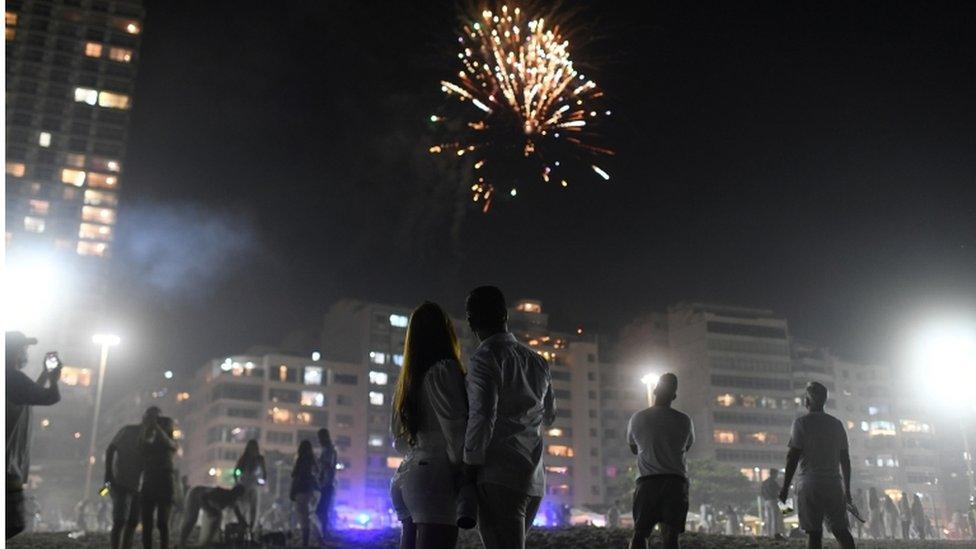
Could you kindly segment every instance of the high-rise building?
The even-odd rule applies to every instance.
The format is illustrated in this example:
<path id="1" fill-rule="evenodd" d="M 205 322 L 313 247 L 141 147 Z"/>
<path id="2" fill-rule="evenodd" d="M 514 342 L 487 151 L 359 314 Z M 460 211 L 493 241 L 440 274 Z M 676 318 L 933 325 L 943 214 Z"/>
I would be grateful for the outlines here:
<path id="1" fill-rule="evenodd" d="M 766 468 L 783 466 L 795 408 L 787 321 L 766 310 L 694 303 L 682 303 L 669 308 L 667 322 L 671 355 L 679 379 L 678 396 L 675 406 L 692 417 L 696 432 L 696 441 L 690 453 L 691 458 L 708 458 L 734 467 L 754 481 Z"/>
<path id="2" fill-rule="evenodd" d="M 35 413 L 35 443 L 32 459 L 32 484 L 41 498 L 51 486 L 77 500 L 83 490 L 76 466 L 87 459 L 99 349 L 91 342 L 95 331 L 105 327 L 104 315 L 108 293 L 108 259 L 112 253 L 124 167 L 125 148 L 144 14 L 141 0 L 11 0 L 5 3 L 6 85 L 6 211 L 6 271 L 4 275 L 4 329 L 19 329 L 41 340 L 32 353 L 31 375 L 47 349 L 59 351 L 66 365 L 60 404 Z"/>

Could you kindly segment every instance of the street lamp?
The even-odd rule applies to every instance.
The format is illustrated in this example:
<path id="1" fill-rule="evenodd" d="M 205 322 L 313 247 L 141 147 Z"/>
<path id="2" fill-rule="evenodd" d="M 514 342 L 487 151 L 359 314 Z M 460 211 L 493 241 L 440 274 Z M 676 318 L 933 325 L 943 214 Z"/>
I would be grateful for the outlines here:
<path id="1" fill-rule="evenodd" d="M 117 345 L 121 342 L 119 336 L 108 334 L 96 334 L 93 338 L 93 342 L 101 347 L 99 369 L 90 441 L 88 457 L 88 462 L 83 499 L 88 497 L 90 492 L 94 466 L 95 462 L 96 443 L 101 400 L 103 391 L 104 380 L 106 372 L 109 348 Z"/>
<path id="2" fill-rule="evenodd" d="M 940 403 L 950 408 L 958 417 L 962 435 L 970 498 L 976 495 L 976 481 L 973 468 L 973 454 L 968 436 L 965 422 L 976 410 L 971 391 L 976 385 L 976 321 L 963 320 L 952 322 L 945 321 L 931 324 L 918 334 L 912 350 L 912 361 L 927 392 L 935 396 Z"/>
<path id="3" fill-rule="evenodd" d="M 653 391 L 657 384 L 660 378 L 660 375 L 653 373 L 647 373 L 640 378 L 641 383 L 646 386 L 646 394 L 648 406 L 653 406 Z"/>

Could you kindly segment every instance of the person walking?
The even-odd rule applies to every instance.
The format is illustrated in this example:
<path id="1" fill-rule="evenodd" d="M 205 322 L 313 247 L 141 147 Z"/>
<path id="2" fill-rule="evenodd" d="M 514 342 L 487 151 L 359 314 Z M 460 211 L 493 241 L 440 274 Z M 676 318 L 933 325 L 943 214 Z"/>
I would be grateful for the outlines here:
<path id="1" fill-rule="evenodd" d="M 258 503 L 258 488 L 266 484 L 267 476 L 267 470 L 265 458 L 261 455 L 257 439 L 251 439 L 246 443 L 244 451 L 236 463 L 234 471 L 235 482 L 242 485 L 245 489 L 243 499 L 246 509 L 247 524 L 246 528 L 250 538 L 253 539 L 253 531 L 257 515 Z"/>
<path id="2" fill-rule="evenodd" d="M 40 375 L 36 381 L 32 381 L 21 370 L 28 364 L 28 348 L 37 343 L 37 339 L 25 336 L 21 331 L 5 332 L 5 384 L 6 442 L 5 450 L 6 480 L 6 517 L 5 536 L 8 540 L 26 529 L 24 486 L 28 479 L 30 464 L 31 429 L 33 424 L 31 417 L 31 406 L 50 406 L 60 401 L 59 383 L 62 365 L 56 353 L 48 353 Z"/>
<path id="3" fill-rule="evenodd" d="M 897 539 L 898 532 L 900 528 L 899 514 L 896 505 L 889 495 L 885 494 L 882 500 L 882 504 L 884 519 L 885 529 L 884 533 L 885 539 Z"/>
<path id="4" fill-rule="evenodd" d="M 637 412 L 628 420 L 627 437 L 632 453 L 636 455 L 639 475 L 633 496 L 633 510 L 634 530 L 629 549 L 649 549 L 649 537 L 656 524 L 661 524 L 662 542 L 664 549 L 676 549 L 680 547 L 679 536 L 684 531 L 689 506 L 688 491 L 688 479 L 686 455 L 694 443 L 694 428 L 689 416 L 671 407 L 677 395 L 678 378 L 672 373 L 664 373 L 653 390 L 653 403 L 651 407 Z"/>
<path id="5" fill-rule="evenodd" d="M 467 322 L 480 343 L 470 360 L 466 384 L 469 408 L 463 455 L 465 477 L 477 487 L 479 533 L 486 549 L 524 549 L 526 535 L 532 524 L 545 492 L 545 473 L 543 463 L 543 427 L 555 422 L 555 407 L 549 366 L 546 360 L 532 349 L 519 343 L 507 326 L 508 315 L 504 295 L 497 287 L 483 286 L 472 290 L 466 300 Z"/>
<path id="6" fill-rule="evenodd" d="M 124 425 L 115 435 L 106 450 L 104 484 L 109 487 L 109 494 L 112 501 L 112 524 L 110 532 L 111 549 L 130 549 L 132 545 L 133 535 L 140 518 L 139 489 L 143 466 L 143 457 L 139 444 L 139 439 L 142 432 L 142 426 L 138 424 Z M 149 412 L 151 408 L 144 413 L 143 420 Z"/>
<path id="7" fill-rule="evenodd" d="M 726 517 L 725 534 L 728 535 L 741 535 L 739 517 L 734 508 L 730 505 L 727 505 L 725 512 Z"/>
<path id="8" fill-rule="evenodd" d="M 899 520 L 901 531 L 902 539 L 906 541 L 910 539 L 910 531 L 912 515 L 909 495 L 903 491 L 898 503 Z"/>
<path id="9" fill-rule="evenodd" d="M 789 493 L 789 486 L 799 465 L 800 471 L 796 489 L 799 526 L 808 534 L 808 549 L 822 549 L 823 525 L 825 521 L 842 549 L 854 549 L 855 543 L 849 531 L 846 505 L 852 501 L 850 489 L 851 477 L 851 468 L 846 430 L 840 421 L 823 410 L 828 394 L 826 386 L 817 382 L 807 384 L 804 400 L 808 413 L 794 420 L 790 440 L 784 481 L 779 500 L 785 503 Z"/>
<path id="10" fill-rule="evenodd" d="M 457 505 L 459 494 L 466 419 L 468 414 L 463 367 L 460 362 L 460 347 L 451 320 L 436 303 L 425 302 L 413 311 L 409 320 L 403 354 L 404 359 L 396 385 L 391 422 L 391 431 L 395 448 L 406 455 L 391 480 L 390 496 L 395 510 L 402 525 L 400 549 L 427 549 L 456 547 L 458 533 Z"/>
<path id="11" fill-rule="evenodd" d="M 912 526 L 919 540 L 926 540 L 928 521 L 921 500 L 918 494 L 914 494 L 911 508 Z"/>
<path id="12" fill-rule="evenodd" d="M 310 535 L 310 516 L 311 503 L 314 497 L 314 493 L 319 487 L 318 481 L 319 472 L 310 440 L 303 440 L 299 445 L 295 463 L 292 471 L 289 497 L 295 504 L 294 508 L 301 531 L 302 541 L 302 547 L 308 547 Z"/>
<path id="13" fill-rule="evenodd" d="M 763 525 L 766 535 L 775 539 L 784 539 L 785 526 L 783 520 L 782 514 L 778 507 L 778 496 L 781 489 L 778 479 L 779 472 L 777 468 L 770 468 L 767 479 L 762 482 L 761 489 L 761 498 L 763 503 L 762 516 Z"/>
<path id="14" fill-rule="evenodd" d="M 868 528 L 872 539 L 882 539 L 884 530 L 883 515 L 883 511 L 880 498 L 875 487 L 870 487 L 868 493 L 868 508 L 869 512 L 868 519 Z"/>
<path id="15" fill-rule="evenodd" d="M 169 549 L 169 517 L 173 501 L 175 478 L 174 457 L 178 446 L 174 438 L 174 425 L 171 418 L 161 416 L 159 408 L 152 406 L 146 412 L 138 442 L 143 456 L 143 468 L 140 492 L 140 501 L 142 521 L 142 544 L 144 549 L 152 549 L 152 536 L 154 527 L 159 530 L 160 549 Z"/>
<path id="16" fill-rule="evenodd" d="M 335 491 L 335 480 L 338 461 L 337 450 L 331 439 L 329 430 L 325 428 L 320 428 L 317 433 L 318 440 L 321 447 L 318 464 L 318 483 L 320 495 L 315 511 L 320 527 L 320 533 L 323 541 L 328 537 L 331 524 L 330 520 Z"/>

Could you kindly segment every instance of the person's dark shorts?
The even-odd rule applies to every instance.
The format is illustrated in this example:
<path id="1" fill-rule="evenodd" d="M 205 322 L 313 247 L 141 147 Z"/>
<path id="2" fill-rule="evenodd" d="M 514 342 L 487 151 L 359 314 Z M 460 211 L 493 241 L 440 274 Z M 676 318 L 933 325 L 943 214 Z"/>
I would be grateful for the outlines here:
<path id="1" fill-rule="evenodd" d="M 6 490 L 6 510 L 5 515 L 6 519 L 5 532 L 6 540 L 24 531 L 26 526 L 25 519 L 25 497 L 23 489 L 19 490 Z"/>
<path id="2" fill-rule="evenodd" d="M 656 524 L 660 523 L 666 525 L 679 533 L 684 532 L 689 506 L 689 491 L 687 479 L 677 475 L 651 475 L 637 478 L 633 501 L 633 514 L 635 531 L 645 537 L 650 534 Z"/>
<path id="3" fill-rule="evenodd" d="M 140 497 L 141 501 L 145 503 L 164 504 L 172 504 L 174 497 L 174 481 L 175 475 L 170 471 L 155 471 L 143 475 Z"/>

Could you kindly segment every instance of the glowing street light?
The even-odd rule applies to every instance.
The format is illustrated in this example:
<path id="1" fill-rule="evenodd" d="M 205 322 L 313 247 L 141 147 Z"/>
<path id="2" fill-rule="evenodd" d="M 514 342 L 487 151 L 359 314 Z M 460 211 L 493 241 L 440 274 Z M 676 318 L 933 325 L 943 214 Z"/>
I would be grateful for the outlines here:
<path id="1" fill-rule="evenodd" d="M 641 383 L 646 386 L 646 393 L 648 405 L 649 406 L 653 405 L 653 391 L 657 384 L 660 378 L 660 374 L 651 373 L 647 373 L 640 378 Z"/>
<path id="2" fill-rule="evenodd" d="M 965 421 L 976 409 L 976 402 L 972 397 L 972 388 L 976 386 L 976 321 L 966 319 L 931 323 L 919 332 L 911 351 L 912 362 L 926 391 L 935 396 L 938 402 L 952 409 L 958 416 L 963 437 L 964 455 L 971 498 L 976 496 L 976 481 L 973 468 L 973 454 L 969 442 Z"/>
<path id="3" fill-rule="evenodd" d="M 88 464 L 83 498 L 87 498 L 90 492 L 95 460 L 96 444 L 99 415 L 105 375 L 107 367 L 108 355 L 110 347 L 120 344 L 120 337 L 112 334 L 95 334 L 92 339 L 95 344 L 99 345 L 101 349 L 100 358 L 99 372 L 96 391 L 95 404 L 88 456 Z"/>

